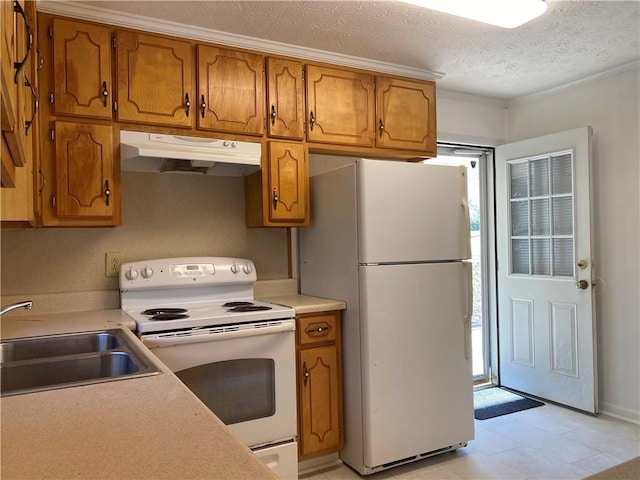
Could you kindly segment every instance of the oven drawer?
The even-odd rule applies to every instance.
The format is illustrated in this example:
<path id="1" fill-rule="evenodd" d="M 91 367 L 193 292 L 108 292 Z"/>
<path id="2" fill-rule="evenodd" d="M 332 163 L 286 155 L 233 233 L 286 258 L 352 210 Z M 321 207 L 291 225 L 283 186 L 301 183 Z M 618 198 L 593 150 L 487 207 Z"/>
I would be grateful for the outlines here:
<path id="1" fill-rule="evenodd" d="M 325 312 L 318 314 L 298 315 L 297 322 L 298 346 L 304 346 L 315 343 L 328 342 L 335 342 L 337 336 L 337 332 L 339 320 L 339 312 Z"/>

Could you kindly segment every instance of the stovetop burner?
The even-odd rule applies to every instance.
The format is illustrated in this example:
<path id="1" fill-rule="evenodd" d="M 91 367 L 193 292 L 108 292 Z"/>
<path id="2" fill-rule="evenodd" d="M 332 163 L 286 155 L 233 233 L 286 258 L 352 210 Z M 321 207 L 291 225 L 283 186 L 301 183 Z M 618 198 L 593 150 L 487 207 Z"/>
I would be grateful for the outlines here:
<path id="1" fill-rule="evenodd" d="M 230 312 L 248 312 L 257 311 L 270 310 L 273 308 L 272 307 L 260 305 L 248 304 L 250 305 L 243 305 L 234 307 L 229 309 Z"/>
<path id="2" fill-rule="evenodd" d="M 230 301 L 232 302 L 226 302 L 221 306 L 226 308 L 229 307 L 250 306 L 255 304 L 253 302 L 245 301 Z"/>
<path id="3" fill-rule="evenodd" d="M 188 310 L 184 308 L 177 308 L 167 307 L 165 308 L 154 308 L 148 309 L 142 312 L 143 315 L 148 315 L 169 314 L 185 314 Z M 181 317 L 184 318 L 186 317 Z"/>
<path id="4" fill-rule="evenodd" d="M 176 320 L 189 318 L 189 315 L 180 313 L 159 313 L 154 315 L 149 319 L 154 320 L 159 320 L 163 321 L 172 320 Z"/>

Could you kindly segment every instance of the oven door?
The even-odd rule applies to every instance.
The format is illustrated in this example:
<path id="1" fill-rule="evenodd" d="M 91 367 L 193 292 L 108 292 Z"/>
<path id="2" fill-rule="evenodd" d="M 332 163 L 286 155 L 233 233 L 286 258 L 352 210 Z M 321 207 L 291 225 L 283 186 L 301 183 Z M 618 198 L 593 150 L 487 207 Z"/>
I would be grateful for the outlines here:
<path id="1" fill-rule="evenodd" d="M 144 344 L 183 381 L 186 385 L 212 411 L 249 447 L 293 439 L 296 434 L 295 352 L 294 331 L 296 322 L 292 319 L 237 325 L 144 335 L 141 338 Z"/>

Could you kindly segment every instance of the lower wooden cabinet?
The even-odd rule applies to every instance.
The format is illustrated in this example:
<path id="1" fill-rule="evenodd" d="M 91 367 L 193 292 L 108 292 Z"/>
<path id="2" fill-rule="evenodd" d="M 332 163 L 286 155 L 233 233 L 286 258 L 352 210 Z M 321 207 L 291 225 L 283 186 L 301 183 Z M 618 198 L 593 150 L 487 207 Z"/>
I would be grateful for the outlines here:
<path id="1" fill-rule="evenodd" d="M 342 372 L 342 365 L 340 311 L 327 312 L 301 315 L 297 316 L 296 335 L 298 411 L 298 443 L 300 460 L 316 456 L 337 452 L 342 448 L 343 442 Z"/>

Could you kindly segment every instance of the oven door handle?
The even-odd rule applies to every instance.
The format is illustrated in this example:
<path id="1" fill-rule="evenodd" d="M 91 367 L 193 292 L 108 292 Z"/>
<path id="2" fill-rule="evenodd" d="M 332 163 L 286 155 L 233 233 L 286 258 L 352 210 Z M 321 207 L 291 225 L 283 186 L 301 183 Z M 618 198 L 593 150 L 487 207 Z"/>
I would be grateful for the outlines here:
<path id="1" fill-rule="evenodd" d="M 227 331 L 223 331 L 219 328 L 202 329 L 191 332 L 187 335 L 183 333 L 167 333 L 155 335 L 143 335 L 141 339 L 144 345 L 150 348 L 206 342 L 221 341 L 253 336 L 271 334 L 291 331 L 295 330 L 295 322 L 286 322 L 278 325 L 256 328 Z"/>

